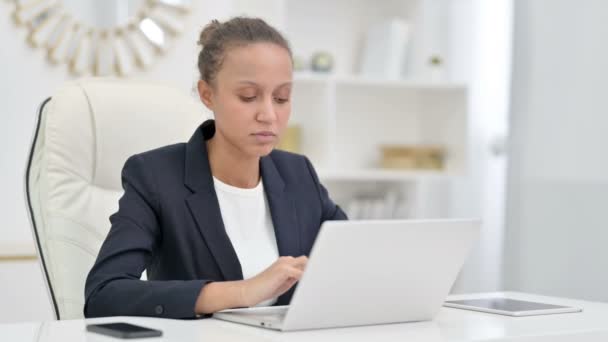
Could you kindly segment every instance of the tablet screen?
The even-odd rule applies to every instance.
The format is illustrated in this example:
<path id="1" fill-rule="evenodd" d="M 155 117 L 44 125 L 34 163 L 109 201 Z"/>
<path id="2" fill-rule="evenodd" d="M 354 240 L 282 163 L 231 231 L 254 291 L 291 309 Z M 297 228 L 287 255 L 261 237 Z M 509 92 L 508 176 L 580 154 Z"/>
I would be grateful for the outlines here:
<path id="1" fill-rule="evenodd" d="M 556 309 L 569 308 L 567 307 L 535 302 L 531 302 L 504 298 L 488 298 L 484 299 L 459 300 L 449 301 L 445 303 L 450 303 L 474 307 L 513 312 Z"/>

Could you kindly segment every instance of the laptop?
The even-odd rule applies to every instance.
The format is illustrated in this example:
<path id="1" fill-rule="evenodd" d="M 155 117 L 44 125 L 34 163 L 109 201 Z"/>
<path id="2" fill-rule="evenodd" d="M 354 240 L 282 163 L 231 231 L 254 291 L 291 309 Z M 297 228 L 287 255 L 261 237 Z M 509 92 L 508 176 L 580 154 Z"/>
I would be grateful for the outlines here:
<path id="1" fill-rule="evenodd" d="M 296 288 L 289 306 L 258 307 L 224 310 L 213 314 L 214 318 L 266 328 L 287 331 L 367 325 L 431 320 L 442 306 L 467 256 L 479 234 L 480 224 L 478 220 L 451 220 L 386 220 L 364 221 L 326 221 L 322 226 L 311 252 L 306 269 Z"/>

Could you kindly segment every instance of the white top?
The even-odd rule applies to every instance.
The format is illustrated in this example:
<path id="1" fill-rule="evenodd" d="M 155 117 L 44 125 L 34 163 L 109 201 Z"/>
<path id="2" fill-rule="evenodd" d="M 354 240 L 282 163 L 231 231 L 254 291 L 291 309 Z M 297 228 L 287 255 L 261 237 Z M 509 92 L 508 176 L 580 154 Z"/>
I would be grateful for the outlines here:
<path id="1" fill-rule="evenodd" d="M 213 176 L 214 184 L 218 199 L 224 226 L 240 262 L 244 279 L 251 278 L 264 270 L 277 260 L 279 256 L 274 229 L 267 200 L 265 194 L 262 179 L 255 188 L 245 189 L 232 186 L 222 182 Z M 255 306 L 268 306 L 276 303 L 276 298 L 259 303 Z"/>

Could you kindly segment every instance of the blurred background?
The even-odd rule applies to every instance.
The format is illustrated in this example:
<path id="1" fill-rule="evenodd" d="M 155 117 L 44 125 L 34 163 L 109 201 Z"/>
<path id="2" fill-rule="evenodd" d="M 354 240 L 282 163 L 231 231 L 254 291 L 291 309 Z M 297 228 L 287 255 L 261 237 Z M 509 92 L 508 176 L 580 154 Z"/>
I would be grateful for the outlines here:
<path id="1" fill-rule="evenodd" d="M 355 219 L 479 217 L 483 220 L 482 235 L 451 292 L 457 293 L 511 290 L 608 302 L 608 224 L 608 159 L 602 149 L 608 145 L 608 104 L 603 93 L 608 67 L 608 45 L 602 42 L 608 35 L 608 2 L 600 0 L 236 0 L 80 1 L 30 0 L 20 1 L 0 0 L 0 104 L 0 218 L 0 322 L 52 320 L 51 307 L 37 260 L 24 195 L 25 168 L 40 104 L 67 81 L 94 75 L 166 82 L 195 97 L 193 89 L 197 80 L 198 34 L 211 19 L 224 20 L 236 15 L 260 16 L 285 34 L 293 47 L 295 67 L 292 120 L 281 147 L 310 157 L 332 197 Z M 69 32 L 71 40 L 58 34 L 62 31 Z"/>

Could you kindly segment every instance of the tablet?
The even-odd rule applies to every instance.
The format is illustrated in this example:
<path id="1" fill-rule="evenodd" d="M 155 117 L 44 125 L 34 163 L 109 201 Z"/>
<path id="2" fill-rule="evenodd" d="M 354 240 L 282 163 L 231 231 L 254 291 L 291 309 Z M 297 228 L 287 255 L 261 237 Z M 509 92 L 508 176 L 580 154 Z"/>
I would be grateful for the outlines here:
<path id="1" fill-rule="evenodd" d="M 562 306 L 536 302 L 525 301 L 506 298 L 481 298 L 479 299 L 457 300 L 446 301 L 443 305 L 448 307 L 462 309 L 498 314 L 512 316 L 527 316 L 553 314 L 579 312 L 583 309 L 572 307 Z"/>

